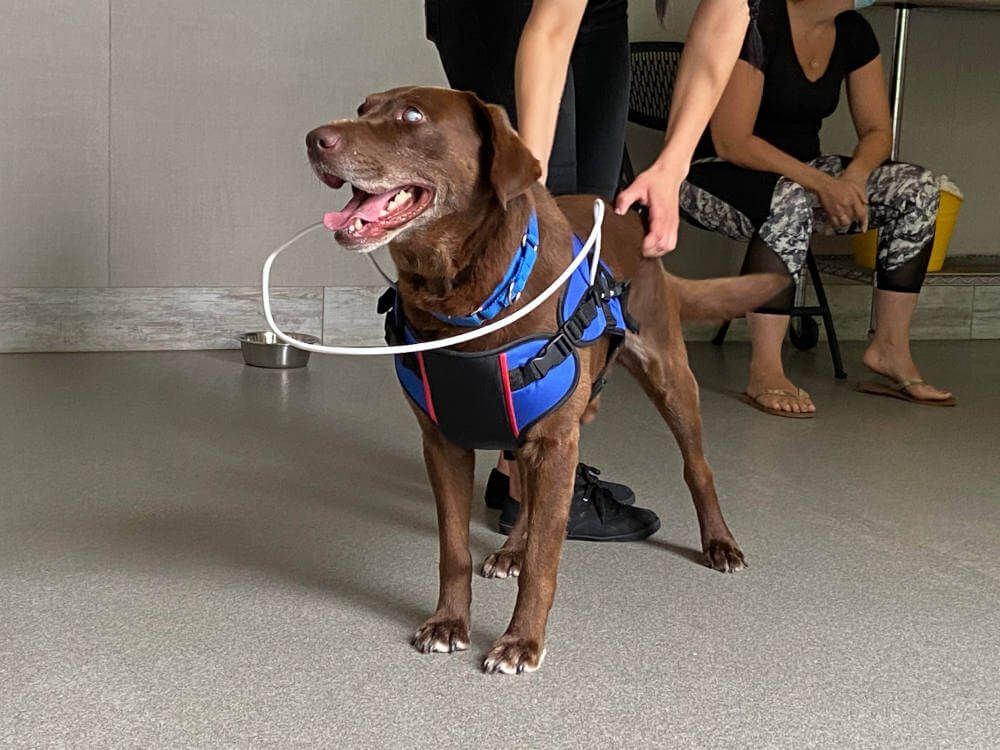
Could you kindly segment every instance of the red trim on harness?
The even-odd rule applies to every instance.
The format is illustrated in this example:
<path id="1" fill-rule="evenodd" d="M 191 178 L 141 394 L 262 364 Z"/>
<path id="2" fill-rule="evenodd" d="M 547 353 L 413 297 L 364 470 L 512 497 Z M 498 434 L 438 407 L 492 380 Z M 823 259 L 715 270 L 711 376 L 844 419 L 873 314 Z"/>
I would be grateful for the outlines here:
<path id="1" fill-rule="evenodd" d="M 509 378 L 507 359 L 506 352 L 498 354 L 501 375 L 508 418 L 515 438 L 518 436 L 520 431 L 518 426 L 513 404 L 512 395 Z"/>
<path id="2" fill-rule="evenodd" d="M 423 388 L 424 396 L 428 414 L 433 423 L 437 424 L 437 419 L 433 404 L 429 382 L 425 369 L 423 353 L 417 351 L 416 356 L 418 362 Z"/>

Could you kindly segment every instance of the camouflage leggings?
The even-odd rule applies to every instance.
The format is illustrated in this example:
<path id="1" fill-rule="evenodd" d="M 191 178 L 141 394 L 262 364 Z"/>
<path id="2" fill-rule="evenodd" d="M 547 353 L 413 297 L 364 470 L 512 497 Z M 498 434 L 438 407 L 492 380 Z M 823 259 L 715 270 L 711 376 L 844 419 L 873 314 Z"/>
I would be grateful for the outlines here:
<path id="1" fill-rule="evenodd" d="M 889 162 L 874 170 L 867 182 L 869 226 L 880 228 L 877 259 L 879 286 L 900 291 L 919 291 L 933 239 L 939 196 L 937 180 L 929 170 L 907 163 Z M 762 241 L 779 256 L 790 274 L 797 279 L 804 263 L 813 232 L 851 234 L 852 228 L 834 228 L 815 195 L 788 178 L 780 177 L 772 194 L 770 213 L 756 231 Z M 682 210 L 703 226 L 738 240 L 752 239 L 755 229 L 749 218 L 720 198 L 686 181 L 681 188 L 680 201 Z M 820 156 L 808 164 L 832 176 L 839 176 L 843 170 L 841 156 Z"/>

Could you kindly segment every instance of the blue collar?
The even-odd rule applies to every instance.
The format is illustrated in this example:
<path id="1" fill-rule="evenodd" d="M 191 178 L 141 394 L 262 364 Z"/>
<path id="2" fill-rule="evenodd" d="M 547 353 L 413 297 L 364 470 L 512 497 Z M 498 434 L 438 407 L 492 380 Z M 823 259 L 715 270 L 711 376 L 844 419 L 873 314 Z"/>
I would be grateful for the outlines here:
<path id="1" fill-rule="evenodd" d="M 537 215 L 533 208 L 529 219 L 525 234 L 502 280 L 477 310 L 466 316 L 451 316 L 437 313 L 433 313 L 436 318 L 451 325 L 462 327 L 477 327 L 497 316 L 517 300 L 525 286 L 536 260 L 539 240 Z"/>

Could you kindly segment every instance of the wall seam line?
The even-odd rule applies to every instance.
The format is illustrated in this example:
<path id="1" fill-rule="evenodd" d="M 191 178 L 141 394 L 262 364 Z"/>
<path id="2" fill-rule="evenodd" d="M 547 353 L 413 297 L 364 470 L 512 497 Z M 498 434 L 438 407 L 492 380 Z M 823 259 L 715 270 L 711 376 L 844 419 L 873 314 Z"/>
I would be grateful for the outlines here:
<path id="1" fill-rule="evenodd" d="M 972 292 L 970 302 L 970 316 L 968 336 L 968 340 L 974 340 L 974 334 L 976 327 L 976 308 L 977 286 L 972 284 Z"/>
<path id="2" fill-rule="evenodd" d="M 111 142 L 112 134 L 112 0 L 108 0 L 107 12 L 108 46 L 107 81 L 107 169 L 107 237 L 106 260 L 107 287 L 111 287 L 112 221 L 112 146 Z"/>

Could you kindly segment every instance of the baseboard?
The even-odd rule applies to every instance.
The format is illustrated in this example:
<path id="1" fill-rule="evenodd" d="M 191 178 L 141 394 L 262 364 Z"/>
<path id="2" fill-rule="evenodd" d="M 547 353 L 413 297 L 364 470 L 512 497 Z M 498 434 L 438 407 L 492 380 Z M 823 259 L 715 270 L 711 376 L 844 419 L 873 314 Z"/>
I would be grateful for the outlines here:
<path id="1" fill-rule="evenodd" d="M 237 348 L 238 333 L 265 328 L 258 287 L 168 287 L 164 288 L 0 288 L 0 352 L 44 351 L 48 352 L 207 349 Z M 374 307 L 383 287 L 364 286 L 316 287 L 279 287 L 272 290 L 274 312 L 284 330 L 318 334 L 326 342 L 357 345 L 381 343 L 383 324 Z M 971 338 L 1000 339 L 1000 286 L 926 287 L 913 324 L 913 338 L 958 340 Z M 826 285 L 839 335 L 843 340 L 865 340 L 871 291 L 866 285 L 834 282 Z M 686 338 L 693 341 L 710 340 L 717 327 L 701 324 L 684 327 Z M 744 321 L 735 321 L 731 330 L 732 341 L 746 338 Z"/>
<path id="2" fill-rule="evenodd" d="M 196 349 L 221 349 L 238 347 L 236 336 L 245 331 L 259 330 L 264 326 L 259 287 L 170 287 L 163 288 L 0 288 L 0 352 L 41 351 L 53 352 Z M 322 334 L 323 287 L 295 287 L 273 289 L 274 308 L 287 330 Z"/>

